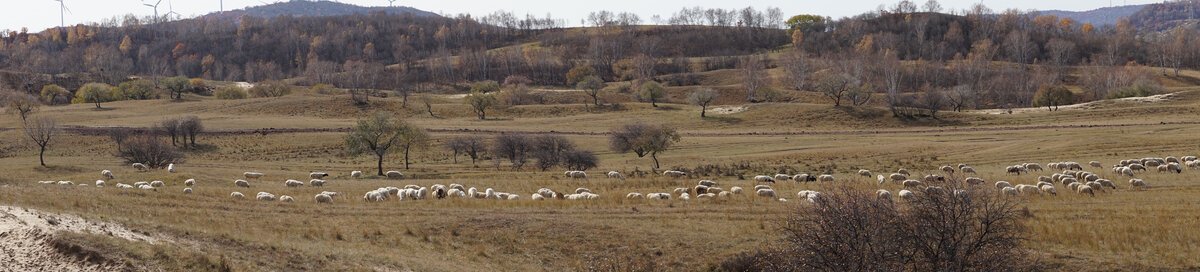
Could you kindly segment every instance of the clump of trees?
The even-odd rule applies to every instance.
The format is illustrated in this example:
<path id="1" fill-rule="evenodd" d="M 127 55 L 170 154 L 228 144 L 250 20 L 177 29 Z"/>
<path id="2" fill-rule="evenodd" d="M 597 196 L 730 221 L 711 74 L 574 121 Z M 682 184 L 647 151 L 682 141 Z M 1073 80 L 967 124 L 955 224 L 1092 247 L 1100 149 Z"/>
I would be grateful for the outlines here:
<path id="1" fill-rule="evenodd" d="M 256 83 L 248 91 L 253 97 L 280 97 L 291 93 L 291 86 L 279 81 L 265 81 Z"/>
<path id="2" fill-rule="evenodd" d="M 1046 107 L 1051 111 L 1056 111 L 1060 105 L 1064 105 L 1072 103 L 1074 94 L 1064 86 L 1058 85 L 1047 85 L 1041 87 L 1034 96 L 1034 106 L 1041 107 Z"/>
<path id="3" fill-rule="evenodd" d="M 127 128 L 115 128 L 109 132 L 109 136 L 117 145 L 117 149 L 116 156 L 124 159 L 128 163 L 141 163 L 153 168 L 162 168 L 174 163 L 179 163 L 184 161 L 184 154 L 178 151 L 176 147 L 172 145 L 168 145 L 164 140 L 152 133 L 137 132 Z"/>
<path id="4" fill-rule="evenodd" d="M 112 86 L 101 83 L 89 83 L 82 86 L 75 94 L 75 103 L 93 103 L 97 110 L 102 109 L 101 103 L 105 102 L 114 101 L 114 94 L 112 94 Z"/>
<path id="5" fill-rule="evenodd" d="M 641 86 L 640 99 L 643 101 L 647 101 L 651 103 L 653 107 L 657 107 L 657 102 L 665 97 L 665 89 L 662 85 L 657 82 L 652 81 L 648 81 Z"/>
<path id="6" fill-rule="evenodd" d="M 183 117 L 169 118 L 159 122 L 155 129 L 160 133 L 170 137 L 172 146 L 177 146 L 181 144 L 184 148 L 196 148 L 196 138 L 204 129 L 201 119 L 193 115 Z"/>
<path id="7" fill-rule="evenodd" d="M 675 129 L 663 125 L 659 126 L 655 126 L 639 123 L 635 123 L 622 126 L 614 130 L 610 137 L 610 149 L 615 152 L 620 153 L 627 153 L 632 152 L 640 158 L 648 155 L 654 160 L 654 168 L 659 168 L 660 164 L 658 159 L 657 154 L 667 151 L 672 145 L 680 141 L 681 137 Z"/>
<path id="8" fill-rule="evenodd" d="M 551 168 L 558 166 L 571 170 L 577 170 L 582 171 L 596 167 L 599 161 L 592 151 L 577 149 L 575 144 L 564 136 L 546 135 L 533 137 L 523 134 L 514 133 L 501 135 L 494 139 L 490 152 L 494 155 L 508 160 L 513 169 L 520 169 L 531 159 L 535 159 L 535 166 L 540 170 L 545 171 Z M 452 142 L 459 142 L 458 146 L 463 146 L 463 140 L 452 140 Z M 498 168 L 500 161 L 496 161 Z"/>
<path id="9" fill-rule="evenodd" d="M 470 156 L 473 166 L 476 162 L 486 150 L 486 142 L 484 138 L 480 136 L 471 136 L 458 136 L 450 139 L 445 143 L 446 148 L 453 152 L 454 163 L 458 164 L 457 160 L 460 154 Z"/>
<path id="10" fill-rule="evenodd" d="M 405 169 L 409 168 L 411 152 L 415 149 L 422 148 L 427 142 L 430 136 L 421 128 L 410 124 L 386 112 L 377 112 L 369 118 L 358 120 L 356 126 L 344 139 L 347 151 L 352 155 L 357 155 L 365 153 L 370 153 L 376 156 L 378 175 L 384 176 L 383 163 L 387 155 L 400 149 L 405 157 Z"/>

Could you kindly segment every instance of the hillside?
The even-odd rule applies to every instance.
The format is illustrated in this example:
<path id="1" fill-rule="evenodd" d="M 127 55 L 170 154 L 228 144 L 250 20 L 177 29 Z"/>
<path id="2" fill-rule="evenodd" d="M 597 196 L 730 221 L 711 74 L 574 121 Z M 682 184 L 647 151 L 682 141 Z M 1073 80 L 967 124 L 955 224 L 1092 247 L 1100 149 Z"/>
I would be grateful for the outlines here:
<path id="1" fill-rule="evenodd" d="M 1090 24 L 1098 26 L 1107 25 L 1115 25 L 1120 18 L 1127 18 L 1151 5 L 1129 5 L 1125 6 L 1109 7 L 1085 11 L 1073 11 L 1055 10 L 1039 11 L 1043 15 L 1054 15 L 1061 18 L 1070 18 L 1084 24 Z"/>
<path id="2" fill-rule="evenodd" d="M 1200 1 L 1190 0 L 1186 1 L 1182 1 L 1163 3 L 1150 5 L 1146 8 L 1129 16 L 1131 24 L 1143 30 L 1152 31 L 1161 31 L 1170 29 L 1178 26 L 1191 24 L 1196 22 L 1200 17 Z"/>
<path id="3" fill-rule="evenodd" d="M 382 7 L 367 7 L 328 1 L 291 0 L 287 2 L 282 2 L 223 12 L 217 12 L 201 16 L 203 18 L 237 19 L 243 16 L 252 16 L 266 18 L 272 18 L 285 15 L 301 17 L 318 17 L 339 16 L 359 14 L 365 15 L 374 12 L 385 12 L 389 14 L 399 15 L 410 14 L 420 17 L 441 17 L 438 14 L 404 6 Z"/>

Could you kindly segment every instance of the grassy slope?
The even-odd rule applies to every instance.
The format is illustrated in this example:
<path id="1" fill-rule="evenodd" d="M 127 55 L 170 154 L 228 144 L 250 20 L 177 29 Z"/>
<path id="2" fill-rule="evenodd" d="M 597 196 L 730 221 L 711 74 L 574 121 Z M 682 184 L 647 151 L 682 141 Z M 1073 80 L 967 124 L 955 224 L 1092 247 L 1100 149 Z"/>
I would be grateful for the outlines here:
<path id="1" fill-rule="evenodd" d="M 103 136 L 63 136 L 48 156 L 51 169 L 36 166 L 36 152 L 22 145 L 17 131 L 0 131 L 0 169 L 9 174 L 0 177 L 0 205 L 17 205 L 119 221 L 139 230 L 172 237 L 174 252 L 196 262 L 166 262 L 164 256 L 130 254 L 166 268 L 222 261 L 239 270 L 575 270 L 599 267 L 614 260 L 652 260 L 664 270 L 699 270 L 742 251 L 775 241 L 772 231 L 795 202 L 782 203 L 746 197 L 722 203 L 625 201 L 620 197 L 629 192 L 668 192 L 671 188 L 692 185 L 696 179 L 632 178 L 625 184 L 596 178 L 589 182 L 560 180 L 556 170 L 545 172 L 496 170 L 488 160 L 476 168 L 451 162 L 448 153 L 438 150 L 418 152 L 416 168 L 406 171 L 416 179 L 399 182 L 347 179 L 346 172 L 373 166 L 371 158 L 343 156 L 338 133 L 303 133 L 256 135 L 211 135 L 200 138 L 206 149 L 193 153 L 177 175 L 163 172 L 135 173 L 109 154 L 113 148 Z M 815 104 L 759 104 L 742 113 L 699 119 L 696 107 L 677 105 L 656 109 L 643 104 L 624 103 L 624 109 L 590 113 L 581 105 L 526 106 L 499 110 L 496 120 L 478 121 L 452 98 L 434 106 L 439 118 L 428 117 L 415 105 L 403 110 L 394 98 L 378 100 L 378 108 L 398 110 L 411 121 L 427 128 L 599 132 L 634 120 L 675 125 L 691 135 L 662 157 L 664 166 L 691 168 L 707 165 L 746 165 L 743 174 L 773 173 L 784 167 L 812 173 L 834 173 L 843 183 L 874 190 L 871 179 L 858 180 L 851 173 L 862 167 L 880 172 L 903 167 L 927 174 L 937 165 L 964 163 L 974 165 L 984 179 L 1034 183 L 1033 176 L 1009 177 L 1002 175 L 1003 166 L 1021 162 L 1080 161 L 1100 160 L 1108 165 L 1122 158 L 1195 154 L 1200 128 L 1191 125 L 875 134 L 766 136 L 706 135 L 715 133 L 784 132 L 866 130 L 925 130 L 939 126 L 969 128 L 1058 125 L 1149 123 L 1196 120 L 1200 92 L 1182 92 L 1176 100 L 1152 104 L 1110 102 L 1085 110 L 999 115 L 945 113 L 940 121 L 897 121 L 881 109 L 837 109 Z M 1091 199 L 1068 196 L 1029 199 L 1033 240 L 1028 244 L 1059 270 L 1124 270 L 1196 268 L 1200 234 L 1187 228 L 1200 222 L 1189 214 L 1200 208 L 1197 170 L 1179 175 L 1150 173 L 1141 176 L 1155 187 L 1147 191 L 1120 190 Z M 104 104 L 110 111 L 93 111 L 88 104 L 45 108 L 40 112 L 68 125 L 149 125 L 165 116 L 197 114 L 210 129 L 301 128 L 342 128 L 370 111 L 351 106 L 344 97 L 296 95 L 281 98 L 222 101 L 196 98 L 189 102 L 131 101 Z M 544 186 L 565 192 L 585 186 L 605 197 L 597 202 L 533 202 L 449 201 L 362 203 L 356 196 L 375 187 L 413 184 L 455 183 L 527 195 Z M 92 181 L 100 169 L 116 170 L 119 183 L 161 179 L 172 185 L 160 192 L 123 191 L 110 188 L 68 188 L 31 184 L 42 179 Z M 649 160 L 606 151 L 604 136 L 569 136 L 583 148 L 597 151 L 602 159 L 601 170 L 645 170 Z M 281 180 L 304 179 L 308 171 L 330 171 L 334 184 L 326 188 L 286 189 Z M 300 202 L 288 204 L 229 200 L 231 190 L 251 195 L 260 191 L 297 196 Z M 237 189 L 230 183 L 243 171 L 265 171 L 269 178 L 250 189 Z M 347 198 L 332 206 L 319 206 L 308 200 L 322 189 L 347 193 Z M 803 189 L 824 189 L 823 185 L 780 184 L 777 188 L 788 198 Z M 711 177 L 728 186 L 753 187 L 752 183 L 728 175 Z M 195 195 L 182 195 L 181 181 L 190 177 L 201 180 Z M 139 247 L 95 238 L 82 240 L 139 253 Z M 12 118 L 3 118 L 0 127 L 16 127 Z M 388 168 L 401 168 L 398 158 L 392 158 Z M 1098 169 L 1107 179 L 1122 180 Z"/>

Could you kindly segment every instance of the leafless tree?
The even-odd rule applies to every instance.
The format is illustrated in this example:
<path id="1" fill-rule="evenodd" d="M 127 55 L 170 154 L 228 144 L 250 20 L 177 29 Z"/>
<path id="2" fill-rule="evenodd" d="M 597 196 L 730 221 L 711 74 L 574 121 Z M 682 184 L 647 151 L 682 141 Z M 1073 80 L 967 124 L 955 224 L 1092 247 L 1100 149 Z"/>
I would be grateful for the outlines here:
<path id="1" fill-rule="evenodd" d="M 126 160 L 127 163 L 141 163 L 154 168 L 160 168 L 165 167 L 172 163 L 177 163 L 182 162 L 184 158 L 183 154 L 179 153 L 174 146 L 169 146 L 161 139 L 152 134 L 142 134 L 138 135 L 134 135 L 125 141 L 124 148 L 118 150 L 117 156 Z"/>
<path id="2" fill-rule="evenodd" d="M 697 105 L 702 107 L 701 116 L 702 118 L 706 117 L 707 107 L 717 99 L 719 95 L 716 90 L 706 87 L 701 87 L 692 92 L 688 97 L 688 101 L 692 104 Z"/>
<path id="3" fill-rule="evenodd" d="M 741 58 L 738 63 L 738 70 L 741 77 L 742 86 L 747 95 L 747 101 L 752 102 L 757 102 L 755 95 L 759 90 L 765 87 L 770 83 L 761 56 L 754 55 Z"/>
<path id="4" fill-rule="evenodd" d="M 25 93 L 21 93 L 16 91 L 6 91 L 0 94 L 0 102 L 2 102 L 7 112 L 17 115 L 24 123 L 27 119 L 41 104 L 37 97 L 33 95 Z"/>
<path id="5" fill-rule="evenodd" d="M 1031 57 L 1037 55 L 1037 45 L 1032 42 L 1028 32 L 1020 30 L 1014 30 L 1008 34 L 1005 40 L 1005 45 L 1009 56 L 1012 61 L 1020 64 L 1022 70 L 1025 70 Z"/>
<path id="6" fill-rule="evenodd" d="M 927 86 L 921 97 L 921 107 L 929 111 L 931 117 L 937 119 L 936 113 L 944 107 L 946 103 L 945 95 L 940 88 Z"/>
<path id="7" fill-rule="evenodd" d="M 39 147 L 39 160 L 41 165 L 45 168 L 44 154 L 49 147 L 52 141 L 59 131 L 59 128 L 54 119 L 47 117 L 34 117 L 23 122 L 23 132 L 33 143 Z"/>
<path id="8" fill-rule="evenodd" d="M 575 150 L 575 145 L 569 140 L 562 136 L 552 135 L 543 135 L 534 138 L 533 142 L 534 146 L 532 149 L 533 157 L 537 159 L 536 165 L 540 170 L 545 171 L 552 167 L 562 164 L 564 160 L 564 153 Z"/>
<path id="9" fill-rule="evenodd" d="M 781 59 L 782 66 L 788 86 L 795 90 L 803 90 L 809 83 L 809 75 L 813 69 L 812 65 L 809 62 L 807 54 L 801 50 L 797 49 L 783 55 Z"/>
<path id="10" fill-rule="evenodd" d="M 830 99 L 835 103 L 835 106 L 839 106 L 842 100 L 851 89 L 854 84 L 854 80 L 847 75 L 842 74 L 828 73 L 818 77 L 815 88 L 819 92 Z"/>
<path id="11" fill-rule="evenodd" d="M 497 137 L 494 141 L 490 152 L 496 156 L 508 159 L 513 169 L 519 169 L 528 161 L 529 155 L 533 148 L 533 142 L 528 136 L 521 134 L 505 134 Z"/>
<path id="12" fill-rule="evenodd" d="M 194 115 L 189 115 L 179 119 L 179 134 L 184 137 L 185 147 L 190 140 L 190 146 L 195 149 L 196 146 L 196 138 L 199 133 L 203 132 L 204 127 L 200 118 Z"/>
<path id="13" fill-rule="evenodd" d="M 172 146 L 176 146 L 181 133 L 180 127 L 181 121 L 179 118 L 168 118 L 159 122 L 157 126 L 157 130 L 162 133 L 170 137 L 172 141 Z M 186 136 L 182 136 L 185 138 L 185 146 L 186 144 Z"/>

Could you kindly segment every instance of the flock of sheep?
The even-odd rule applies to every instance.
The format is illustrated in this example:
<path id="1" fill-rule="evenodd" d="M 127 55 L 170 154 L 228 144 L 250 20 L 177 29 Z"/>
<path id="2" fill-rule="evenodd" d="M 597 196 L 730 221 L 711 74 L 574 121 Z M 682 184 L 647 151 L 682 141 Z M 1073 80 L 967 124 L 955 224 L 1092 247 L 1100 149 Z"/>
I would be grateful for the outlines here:
<path id="1" fill-rule="evenodd" d="M 1076 194 L 1094 196 L 1098 192 L 1118 189 L 1116 183 L 1093 172 L 1084 171 L 1083 164 L 1072 162 L 1051 162 L 1044 168 L 1038 163 L 1025 163 L 1005 167 L 1006 174 L 1019 175 L 1049 169 L 1062 171 L 1048 176 L 1040 176 L 1029 184 L 1016 184 L 1006 181 L 996 181 L 994 185 L 1001 195 L 1013 196 L 1058 195 L 1059 185 Z M 364 202 L 373 202 L 454 198 L 473 199 L 520 200 L 520 194 L 500 192 L 490 187 L 482 190 L 473 187 L 467 188 L 460 184 L 435 184 L 429 187 L 410 185 L 402 187 L 383 187 L 363 193 Z M 1185 166 L 1194 169 L 1200 168 L 1200 160 L 1195 156 L 1127 159 L 1111 167 L 1112 174 L 1129 177 L 1129 189 L 1144 189 L 1149 187 L 1144 180 L 1135 178 L 1138 172 L 1146 172 L 1152 169 L 1165 173 L 1181 173 Z M 670 192 L 628 193 L 625 199 L 638 200 L 679 200 L 728 198 L 743 194 L 743 188 L 734 186 L 724 189 L 714 180 L 701 180 L 693 187 L 676 188 Z M 890 182 L 904 187 L 896 193 L 901 199 L 910 200 L 919 192 L 928 194 L 940 192 L 947 193 L 945 189 L 935 185 L 948 179 L 937 174 L 927 174 L 918 179 L 904 168 L 887 175 L 875 175 L 870 170 L 862 169 L 856 174 L 867 178 L 875 176 L 880 186 Z M 774 183 L 781 181 L 835 183 L 836 177 L 826 174 L 821 175 L 795 174 L 756 175 L 752 180 L 757 183 Z M 564 193 L 542 188 L 530 196 L 532 200 L 560 199 L 567 200 L 599 199 L 599 195 L 586 188 L 578 188 L 572 193 Z M 981 185 L 987 182 L 980 177 L 965 177 L 969 174 L 977 174 L 974 168 L 960 163 L 957 167 L 943 166 L 937 169 L 947 175 L 962 174 L 967 185 Z M 310 172 L 308 183 L 297 180 L 285 180 L 282 185 L 291 188 L 306 186 L 323 187 L 329 174 L 322 172 Z M 116 188 L 157 191 L 167 185 L 162 181 L 142 181 L 131 184 L 117 183 Z M 788 201 L 767 184 L 758 184 L 753 189 L 754 195 L 783 202 Z M 250 180 L 260 180 L 267 175 L 257 172 L 245 172 L 242 179 L 233 180 L 236 187 L 250 188 Z M 295 198 L 287 195 L 277 195 L 267 192 L 258 192 L 255 199 L 263 201 L 295 202 Z M 325 191 L 314 196 L 313 202 L 331 204 L 341 193 Z M 810 202 L 818 202 L 822 196 L 820 192 L 809 190 L 797 191 L 797 198 Z M 581 171 L 565 171 L 566 178 L 587 180 L 587 173 Z M 689 176 L 685 171 L 667 170 L 661 174 L 666 177 L 681 178 Z M 184 181 L 183 193 L 191 194 L 196 183 L 195 178 Z M 892 200 L 891 191 L 880 189 L 875 192 L 880 199 Z M 616 170 L 605 173 L 609 179 L 625 180 L 625 176 Z M 404 173 L 389 171 L 384 175 L 390 179 L 404 179 Z M 40 181 L 40 184 L 77 185 L 71 181 Z M 108 180 L 116 179 L 112 171 L 102 169 L 101 176 Z M 146 164 L 134 163 L 133 168 L 138 171 L 150 171 Z M 243 193 L 234 191 L 229 196 L 239 199 L 247 198 Z M 1096 168 L 1103 168 L 1103 163 L 1092 161 L 1086 165 Z M 352 171 L 349 176 L 361 179 L 363 171 Z M 94 185 L 101 188 L 107 185 L 106 180 L 96 180 Z M 167 167 L 168 172 L 175 173 L 177 168 L 172 164 Z"/>

